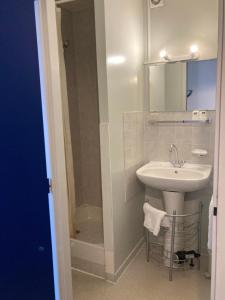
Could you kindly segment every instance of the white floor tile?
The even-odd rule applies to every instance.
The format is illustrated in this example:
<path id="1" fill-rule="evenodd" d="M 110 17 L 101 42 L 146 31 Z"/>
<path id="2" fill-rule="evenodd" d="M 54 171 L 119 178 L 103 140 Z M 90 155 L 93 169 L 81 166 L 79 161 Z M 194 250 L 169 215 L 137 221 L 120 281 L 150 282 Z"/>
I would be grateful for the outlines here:
<path id="1" fill-rule="evenodd" d="M 161 268 L 152 263 L 147 263 L 145 260 L 145 254 L 143 250 L 128 268 L 117 284 L 113 285 L 100 279 L 96 278 L 77 272 L 73 271 L 74 296 L 76 300 L 210 300 L 210 280 L 205 279 L 201 272 L 195 270 L 185 271 L 175 271 L 173 283 L 168 281 L 168 272 L 163 268 Z"/>

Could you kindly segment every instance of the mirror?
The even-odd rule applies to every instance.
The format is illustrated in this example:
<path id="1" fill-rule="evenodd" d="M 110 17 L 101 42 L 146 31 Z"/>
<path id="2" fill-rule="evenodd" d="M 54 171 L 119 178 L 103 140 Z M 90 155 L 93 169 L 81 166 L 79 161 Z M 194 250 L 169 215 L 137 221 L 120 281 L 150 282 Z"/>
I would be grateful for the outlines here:
<path id="1" fill-rule="evenodd" d="M 149 71 L 150 111 L 153 112 L 185 111 L 202 110 L 214 110 L 216 101 L 216 83 L 217 61 L 215 58 L 210 60 L 192 61 L 159 64 L 149 66 Z"/>

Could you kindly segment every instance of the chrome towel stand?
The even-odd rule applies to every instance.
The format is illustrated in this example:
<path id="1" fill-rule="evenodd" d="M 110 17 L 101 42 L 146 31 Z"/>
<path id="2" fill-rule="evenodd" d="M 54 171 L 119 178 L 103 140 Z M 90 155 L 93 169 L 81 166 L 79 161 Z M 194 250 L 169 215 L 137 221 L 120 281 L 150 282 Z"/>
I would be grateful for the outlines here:
<path id="1" fill-rule="evenodd" d="M 176 234 L 176 226 L 177 218 L 182 218 L 186 219 L 187 217 L 191 217 L 198 216 L 198 221 L 195 223 L 198 224 L 197 229 L 198 244 L 198 248 L 197 250 L 200 255 L 201 249 L 201 228 L 202 210 L 203 206 L 201 202 L 199 206 L 199 211 L 192 214 L 186 214 L 180 215 L 176 214 L 176 210 L 174 210 L 172 215 L 167 213 L 166 217 L 168 217 L 172 219 L 171 226 L 171 244 L 169 260 L 169 281 L 173 281 L 173 279 L 174 263 L 178 262 L 178 261 L 174 259 L 174 245 Z M 148 263 L 150 260 L 150 245 L 153 246 L 163 246 L 159 243 L 150 241 L 150 234 L 149 230 L 146 229 L 146 258 Z M 198 270 L 200 270 L 200 258 L 198 258 Z M 185 261 L 182 262 L 185 263 Z"/>

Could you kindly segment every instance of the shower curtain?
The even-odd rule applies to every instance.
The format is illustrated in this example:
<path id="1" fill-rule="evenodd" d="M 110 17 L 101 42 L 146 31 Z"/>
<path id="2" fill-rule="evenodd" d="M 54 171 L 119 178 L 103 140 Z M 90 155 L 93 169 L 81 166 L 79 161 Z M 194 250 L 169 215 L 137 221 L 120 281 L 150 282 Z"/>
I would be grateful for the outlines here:
<path id="1" fill-rule="evenodd" d="M 65 154 L 66 158 L 66 170 L 67 176 L 68 194 L 69 204 L 68 202 L 69 214 L 70 239 L 76 237 L 75 219 L 76 203 L 75 189 L 74 166 L 71 139 L 71 134 L 69 118 L 69 108 L 68 101 L 67 86 L 66 73 L 64 55 L 62 40 L 61 27 L 61 9 L 57 8 L 57 23 L 58 31 L 59 45 L 60 65 L 61 73 L 62 95 L 63 116 L 64 128 Z"/>

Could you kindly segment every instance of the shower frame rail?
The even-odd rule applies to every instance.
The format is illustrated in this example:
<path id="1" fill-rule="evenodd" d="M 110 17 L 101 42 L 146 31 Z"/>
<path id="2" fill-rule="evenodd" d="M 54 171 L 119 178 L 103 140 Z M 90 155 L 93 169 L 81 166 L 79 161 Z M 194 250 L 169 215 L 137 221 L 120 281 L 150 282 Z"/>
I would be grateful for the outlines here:
<path id="1" fill-rule="evenodd" d="M 186 219 L 187 217 L 191 217 L 198 216 L 198 220 L 194 223 L 197 224 L 197 227 L 198 248 L 197 250 L 200 255 L 201 253 L 201 243 L 202 213 L 203 206 L 201 202 L 199 206 L 199 211 L 191 214 L 186 214 L 178 215 L 174 209 L 173 214 L 168 214 L 164 217 L 168 217 L 172 220 L 171 225 L 171 242 L 169 262 L 169 268 L 167 267 L 169 270 L 169 281 L 173 281 L 173 277 L 174 263 L 183 262 L 185 265 L 186 261 L 187 260 L 178 260 L 174 259 L 174 245 L 176 234 L 176 226 L 177 218 L 182 218 Z M 150 233 L 148 229 L 146 229 L 146 258 L 148 263 L 150 260 L 150 246 L 153 245 L 158 246 L 162 246 L 162 244 L 155 242 L 151 242 L 150 239 Z M 198 270 L 200 270 L 200 256 L 198 259 Z M 182 223 L 185 224 L 185 221 Z"/>

